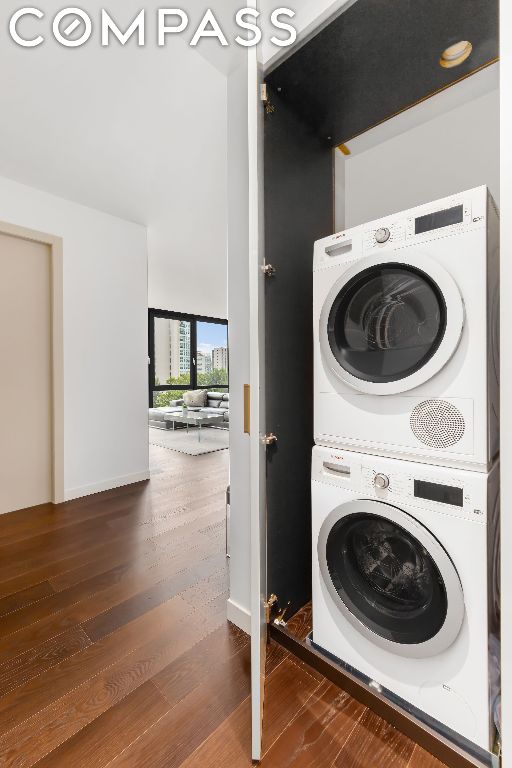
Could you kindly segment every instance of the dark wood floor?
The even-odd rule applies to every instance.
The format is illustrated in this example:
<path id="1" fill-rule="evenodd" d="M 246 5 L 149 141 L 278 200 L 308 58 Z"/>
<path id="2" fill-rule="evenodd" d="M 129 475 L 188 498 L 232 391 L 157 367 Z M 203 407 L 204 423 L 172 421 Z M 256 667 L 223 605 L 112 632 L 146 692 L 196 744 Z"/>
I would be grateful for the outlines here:
<path id="1" fill-rule="evenodd" d="M 26 510 L 0 517 L 0 766 L 69 768 L 162 768 L 223 766 L 247 768 L 250 764 L 249 638 L 224 620 L 228 583 L 224 546 L 224 495 L 228 474 L 227 451 L 192 458 L 151 446 L 152 481 L 61 505 Z M 440 764 L 356 702 L 276 646 L 269 648 L 263 766 L 296 766 L 442 768 Z"/>

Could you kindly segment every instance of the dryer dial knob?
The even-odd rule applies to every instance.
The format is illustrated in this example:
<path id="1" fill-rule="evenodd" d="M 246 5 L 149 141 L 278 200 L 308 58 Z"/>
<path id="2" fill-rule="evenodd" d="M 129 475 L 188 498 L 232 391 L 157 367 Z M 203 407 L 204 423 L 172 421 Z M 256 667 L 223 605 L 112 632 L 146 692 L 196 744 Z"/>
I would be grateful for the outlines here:
<path id="1" fill-rule="evenodd" d="M 378 229 L 375 233 L 375 239 L 379 244 L 383 244 L 387 242 L 390 238 L 391 234 L 389 229 L 385 227 Z"/>
<path id="2" fill-rule="evenodd" d="M 390 483 L 389 477 L 381 473 L 377 473 L 374 478 L 374 484 L 376 488 L 381 489 L 386 489 L 389 487 Z"/>

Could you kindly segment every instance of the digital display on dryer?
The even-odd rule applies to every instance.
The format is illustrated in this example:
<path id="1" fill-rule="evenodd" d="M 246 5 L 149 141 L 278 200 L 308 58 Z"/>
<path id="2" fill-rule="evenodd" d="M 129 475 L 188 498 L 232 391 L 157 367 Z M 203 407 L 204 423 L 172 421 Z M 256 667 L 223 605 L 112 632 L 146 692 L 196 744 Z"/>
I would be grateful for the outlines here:
<path id="1" fill-rule="evenodd" d="M 452 208 L 440 211 L 419 217 L 415 219 L 415 234 L 419 234 L 464 222 L 464 213 L 463 204 Z"/>
<path id="2" fill-rule="evenodd" d="M 464 494 L 462 488 L 448 486 L 419 480 L 414 480 L 414 493 L 415 497 L 440 503 L 461 507 L 464 505 Z"/>

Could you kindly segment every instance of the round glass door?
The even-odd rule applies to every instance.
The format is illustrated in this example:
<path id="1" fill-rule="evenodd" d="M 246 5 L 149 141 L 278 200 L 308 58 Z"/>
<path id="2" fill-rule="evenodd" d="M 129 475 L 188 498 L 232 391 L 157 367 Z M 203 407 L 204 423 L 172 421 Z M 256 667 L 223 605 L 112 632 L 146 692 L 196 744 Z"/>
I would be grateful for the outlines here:
<path id="1" fill-rule="evenodd" d="M 427 641 L 437 634 L 445 622 L 447 611 L 446 591 L 437 566 L 423 546 L 406 531 L 388 520 L 372 515 L 359 514 L 343 519 L 335 524 L 328 536 L 326 554 L 327 564 L 332 581 L 339 595 L 363 623 L 379 635 L 395 642 L 406 643 L 419 643 Z"/>
<path id="2" fill-rule="evenodd" d="M 350 280 L 340 291 L 334 301 L 328 318 L 327 331 L 330 348 L 335 358 L 344 369 L 356 378 L 376 383 L 393 382 L 412 375 L 430 360 L 439 347 L 446 329 L 446 305 L 440 289 L 427 274 L 410 266 L 387 263 L 368 268 Z"/>
<path id="3" fill-rule="evenodd" d="M 464 614 L 463 594 L 458 575 L 452 562 L 435 537 L 403 511 L 380 502 L 360 501 L 348 503 L 332 513 L 322 526 L 318 546 L 320 568 L 324 581 L 333 599 L 359 631 L 388 649 L 406 656 L 429 656 L 447 647 L 459 632 Z"/>
<path id="4" fill-rule="evenodd" d="M 360 392 L 379 395 L 394 394 L 413 389 L 427 381 L 443 368 L 454 353 L 461 339 L 464 321 L 464 306 L 458 286 L 442 265 L 420 252 L 410 249 L 398 263 L 395 255 L 387 261 L 380 256 L 364 257 L 342 270 L 326 297 L 320 317 L 319 338 L 323 362 L 337 378 Z"/>

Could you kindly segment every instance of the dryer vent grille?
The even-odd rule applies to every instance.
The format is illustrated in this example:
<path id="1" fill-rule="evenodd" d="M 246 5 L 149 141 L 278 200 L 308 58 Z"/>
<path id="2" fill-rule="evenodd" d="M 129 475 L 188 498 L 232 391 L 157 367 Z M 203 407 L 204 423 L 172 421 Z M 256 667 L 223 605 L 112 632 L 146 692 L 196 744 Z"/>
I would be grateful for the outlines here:
<path id="1" fill-rule="evenodd" d="M 418 440 L 427 446 L 439 449 L 451 447 L 461 440 L 465 431 L 465 422 L 462 414 L 452 403 L 442 400 L 427 400 L 418 404 L 414 409 L 410 418 L 411 429 Z"/>

